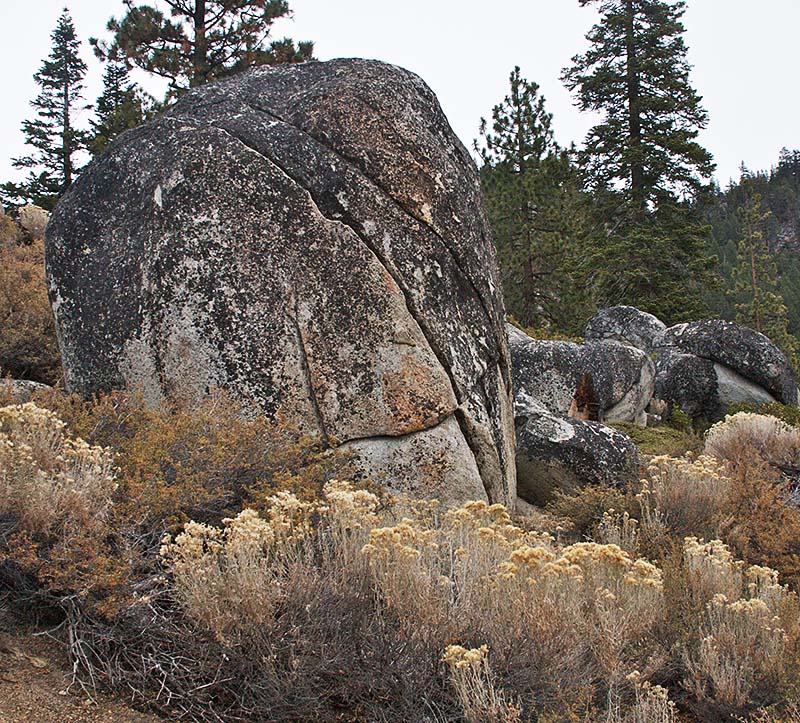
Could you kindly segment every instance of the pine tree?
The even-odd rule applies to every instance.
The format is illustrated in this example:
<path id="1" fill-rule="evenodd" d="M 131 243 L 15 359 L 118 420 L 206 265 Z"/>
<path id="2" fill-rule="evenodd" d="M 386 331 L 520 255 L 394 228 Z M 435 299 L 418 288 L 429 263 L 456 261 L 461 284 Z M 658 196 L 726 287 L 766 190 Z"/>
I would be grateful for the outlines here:
<path id="1" fill-rule="evenodd" d="M 296 46 L 289 38 L 269 43 L 270 28 L 274 21 L 290 14 L 287 0 L 164 0 L 171 10 L 169 17 L 151 4 L 134 5 L 134 0 L 124 0 L 128 11 L 122 19 L 111 18 L 107 28 L 115 35 L 111 48 L 118 48 L 127 60 L 149 73 L 168 79 L 172 95 L 255 65 L 306 61 L 312 57 L 313 42 L 301 42 Z M 93 38 L 92 43 L 101 59 L 108 56 L 109 46 Z"/>
<path id="2" fill-rule="evenodd" d="M 765 238 L 763 230 L 772 214 L 763 208 L 761 195 L 754 190 L 752 180 L 745 176 L 741 183 L 745 196 L 744 205 L 739 209 L 742 225 L 742 234 L 738 245 L 737 264 L 733 271 L 734 289 L 738 297 L 736 321 L 763 333 L 782 349 L 792 364 L 798 369 L 798 340 L 788 332 L 788 311 L 778 287 L 778 271 L 774 256 Z"/>
<path id="3" fill-rule="evenodd" d="M 29 177 L 20 184 L 8 183 L 3 186 L 3 194 L 9 204 L 31 203 L 50 209 L 71 184 L 79 168 L 76 156 L 86 147 L 87 133 L 76 127 L 76 116 L 78 111 L 86 107 L 82 105 L 83 79 L 87 68 L 79 55 L 80 42 L 77 38 L 73 22 L 65 8 L 52 35 L 52 52 L 34 77 L 42 92 L 30 104 L 36 111 L 36 117 L 23 123 L 22 128 L 27 144 L 34 149 L 31 155 L 13 160 L 14 167 L 30 169 Z"/>
<path id="4" fill-rule="evenodd" d="M 576 243 L 577 232 L 581 216 L 577 209 L 580 203 L 579 180 L 567 152 L 554 142 L 551 114 L 545 110 L 545 100 L 539 93 L 539 86 L 522 78 L 520 70 L 517 66 L 509 76 L 510 92 L 493 110 L 491 128 L 485 119 L 481 120 L 480 133 L 483 145 L 475 145 L 483 161 L 482 174 L 489 216 L 502 273 L 506 303 L 510 313 L 524 326 L 561 331 L 574 328 L 582 314 L 575 301 L 574 282 L 568 271 L 569 260 Z"/>
<path id="5" fill-rule="evenodd" d="M 701 223 L 696 201 L 715 168 L 710 154 L 695 140 L 709 118 L 690 82 L 682 19 L 686 3 L 663 0 L 579 0 L 582 6 L 599 3 L 601 19 L 586 36 L 592 45 L 586 53 L 575 57 L 562 76 L 568 88 L 576 93 L 579 108 L 602 113 L 603 120 L 590 130 L 580 157 L 588 180 L 598 197 L 594 262 L 604 264 L 594 278 L 602 304 L 635 303 L 671 321 L 703 312 L 703 289 L 713 282 L 713 262 L 706 249 L 707 230 Z"/>
<path id="6" fill-rule="evenodd" d="M 127 63 L 112 52 L 109 58 L 103 77 L 103 91 L 95 106 L 96 119 L 91 122 L 91 138 L 89 142 L 89 149 L 94 156 L 101 154 L 112 140 L 126 130 L 137 127 L 145 120 L 147 109 L 147 102 L 143 94 L 131 80 Z"/>

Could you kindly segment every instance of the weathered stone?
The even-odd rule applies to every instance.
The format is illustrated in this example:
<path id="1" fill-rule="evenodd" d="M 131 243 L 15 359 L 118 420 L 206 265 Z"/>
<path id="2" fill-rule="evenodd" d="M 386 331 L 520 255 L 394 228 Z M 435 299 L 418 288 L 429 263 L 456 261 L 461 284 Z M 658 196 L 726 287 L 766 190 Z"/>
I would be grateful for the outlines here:
<path id="1" fill-rule="evenodd" d="M 781 403 L 796 405 L 798 401 L 797 379 L 784 354 L 763 334 L 734 323 L 721 320 L 705 320 L 671 327 L 665 333 L 664 344 L 725 366 L 764 389 Z"/>
<path id="2" fill-rule="evenodd" d="M 34 240 L 40 240 L 44 238 L 46 226 L 50 218 L 50 213 L 41 207 L 33 205 L 27 205 L 19 208 L 18 213 L 19 224 L 26 233 Z"/>
<path id="3" fill-rule="evenodd" d="M 617 306 L 599 310 L 589 321 L 585 329 L 585 339 L 590 340 L 602 340 L 607 339 L 616 340 L 630 345 L 647 352 L 662 346 L 663 336 L 667 328 L 665 324 L 653 315 L 630 306 Z"/>
<path id="4" fill-rule="evenodd" d="M 33 381 L 2 378 L 0 381 L 0 399 L 5 400 L 9 400 L 14 404 L 23 404 L 29 401 L 34 394 L 52 388 L 47 385 Z"/>
<path id="5" fill-rule="evenodd" d="M 714 419 L 719 413 L 719 398 L 717 388 L 717 380 L 713 362 L 675 349 L 664 348 L 659 351 L 656 362 L 656 378 L 654 396 L 675 405 L 693 419 Z"/>
<path id="6" fill-rule="evenodd" d="M 726 409 L 733 404 L 742 402 L 760 404 L 775 402 L 775 398 L 764 389 L 750 381 L 731 369 L 721 364 L 714 363 L 714 370 L 716 377 L 717 394 L 720 408 Z"/>
<path id="7" fill-rule="evenodd" d="M 601 411 L 601 416 L 609 421 L 644 422 L 644 411 L 652 397 L 655 374 L 654 364 L 644 352 L 616 341 L 594 341 L 583 344 L 533 339 L 511 325 L 507 325 L 515 393 L 531 397 L 545 406 L 550 412 L 559 416 L 568 416 L 574 396 L 584 374 L 590 374 Z"/>
<path id="8" fill-rule="evenodd" d="M 518 496 L 531 504 L 542 505 L 550 501 L 556 491 L 573 492 L 588 484 L 625 484 L 636 477 L 640 462 L 636 446 L 627 435 L 602 424 L 558 417 L 536 401 L 518 394 L 515 401 L 517 451 L 516 455 Z"/>
<path id="9" fill-rule="evenodd" d="M 173 393 L 194 401 L 218 385 L 332 444 L 347 443 L 363 452 L 365 467 L 391 485 L 447 496 L 449 489 L 508 503 L 515 499 L 513 433 L 508 360 L 499 277 L 481 199 L 480 181 L 468 152 L 453 134 L 432 92 L 415 74 L 375 61 L 337 60 L 254 70 L 189 92 L 159 118 L 123 135 L 75 182 L 56 209 L 47 231 L 48 271 L 68 387 L 83 394 L 118 386 L 140 386 L 151 402 Z M 469 456 L 436 487 L 411 460 L 441 460 L 451 453 Z"/>

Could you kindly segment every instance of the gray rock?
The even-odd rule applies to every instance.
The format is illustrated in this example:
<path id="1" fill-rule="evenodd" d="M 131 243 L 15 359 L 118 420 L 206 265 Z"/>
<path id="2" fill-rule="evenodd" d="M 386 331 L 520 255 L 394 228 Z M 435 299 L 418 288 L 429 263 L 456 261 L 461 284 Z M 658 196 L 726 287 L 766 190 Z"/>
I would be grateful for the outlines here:
<path id="1" fill-rule="evenodd" d="M 551 500 L 556 491 L 573 492 L 589 484 L 624 484 L 634 479 L 638 473 L 640 461 L 636 446 L 627 435 L 600 423 L 560 418 L 531 398 L 518 397 L 516 404 L 517 486 L 519 497 L 531 504 L 542 505 Z"/>
<path id="2" fill-rule="evenodd" d="M 795 374 L 783 353 L 764 335 L 735 323 L 721 320 L 706 320 L 670 327 L 665 334 L 664 346 L 673 346 L 683 351 L 725 366 L 750 381 L 761 387 L 782 404 L 798 404 L 797 380 Z"/>
<path id="3" fill-rule="evenodd" d="M 654 395 L 657 399 L 664 400 L 678 407 L 692 419 L 705 419 L 710 420 L 716 418 L 720 412 L 717 378 L 714 368 L 714 363 L 691 354 L 684 353 L 676 349 L 666 348 L 659 350 L 656 362 L 656 378 Z"/>
<path id="4" fill-rule="evenodd" d="M 616 341 L 594 341 L 583 344 L 533 339 L 511 325 L 507 325 L 515 393 L 535 399 L 557 416 L 567 416 L 574 396 L 584 374 L 590 374 L 603 417 L 609 421 L 643 422 L 646 408 L 653 394 L 655 370 L 652 360 L 642 351 Z"/>
<path id="5" fill-rule="evenodd" d="M 653 315 L 630 306 L 616 306 L 600 310 L 589 320 L 585 329 L 585 339 L 590 340 L 598 340 L 611 339 L 625 343 L 647 352 L 662 346 L 663 336 L 667 328 L 665 324 Z"/>
<path id="6" fill-rule="evenodd" d="M 38 206 L 32 205 L 26 205 L 18 208 L 18 214 L 19 224 L 29 237 L 35 240 L 40 240 L 44 238 L 45 230 L 51 214 L 46 210 Z"/>
<path id="7" fill-rule="evenodd" d="M 724 365 L 672 348 L 660 349 L 656 364 L 657 373 L 655 389 L 655 396 L 673 403 L 693 419 L 713 420 L 722 417 L 730 405 L 739 402 L 761 403 L 774 402 L 775 398 L 765 390 Z"/>
<path id="8" fill-rule="evenodd" d="M 138 386 L 152 402 L 170 393 L 195 401 L 216 385 L 309 433 L 363 450 L 366 468 L 392 485 L 444 495 L 412 461 L 464 454 L 471 458 L 441 482 L 458 493 L 508 503 L 515 499 L 513 420 L 501 287 L 474 163 L 450 128 L 432 91 L 413 73 L 375 61 L 339 60 L 254 70 L 189 92 L 160 117 L 122 136 L 79 177 L 59 204 L 46 231 L 48 272 L 68 388 L 84 394 L 113 387 Z"/>
<path id="9" fill-rule="evenodd" d="M 742 402 L 760 404 L 775 402 L 775 398 L 764 389 L 750 381 L 731 369 L 721 364 L 714 363 L 714 368 L 717 384 L 717 393 L 720 407 L 726 409 L 733 404 Z"/>
<path id="10" fill-rule="evenodd" d="M 14 404 L 23 404 L 28 402 L 35 393 L 52 388 L 47 385 L 33 381 L 2 378 L 0 381 L 0 399 L 4 400 L 9 399 Z"/>

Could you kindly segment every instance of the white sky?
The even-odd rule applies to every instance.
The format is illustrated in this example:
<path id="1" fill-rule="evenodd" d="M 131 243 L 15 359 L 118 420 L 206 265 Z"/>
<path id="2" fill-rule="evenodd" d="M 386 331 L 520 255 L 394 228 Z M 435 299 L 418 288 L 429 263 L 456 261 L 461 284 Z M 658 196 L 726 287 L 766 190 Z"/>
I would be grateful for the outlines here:
<path id="1" fill-rule="evenodd" d="M 490 116 L 491 108 L 506 94 L 508 74 L 515 64 L 520 65 L 524 76 L 539 83 L 553 115 L 557 138 L 563 143 L 581 142 L 593 119 L 578 112 L 559 80 L 560 71 L 585 45 L 584 36 L 596 17 L 594 10 L 580 7 L 576 0 L 365 0 L 290 0 L 295 19 L 276 24 L 274 36 L 314 40 L 316 58 L 365 57 L 393 62 L 417 73 L 434 89 L 456 133 L 469 148 L 477 132 L 480 116 Z M 690 0 L 685 20 L 694 84 L 703 97 L 712 121 L 700 139 L 718 161 L 718 179 L 724 185 L 737 174 L 740 161 L 753 170 L 767 169 L 776 162 L 781 147 L 800 148 L 800 95 L 797 80 L 797 34 L 800 29 L 800 0 Z M 19 124 L 31 114 L 28 103 L 38 92 L 32 77 L 50 51 L 50 35 L 65 0 L 0 0 L 0 86 L 3 106 L 0 115 L 0 181 L 19 177 L 9 159 L 26 153 Z M 81 39 L 104 34 L 107 17 L 122 14 L 122 0 L 66 0 Z M 82 55 L 89 66 L 87 102 L 93 102 L 100 90 L 102 69 L 85 41 Z"/>

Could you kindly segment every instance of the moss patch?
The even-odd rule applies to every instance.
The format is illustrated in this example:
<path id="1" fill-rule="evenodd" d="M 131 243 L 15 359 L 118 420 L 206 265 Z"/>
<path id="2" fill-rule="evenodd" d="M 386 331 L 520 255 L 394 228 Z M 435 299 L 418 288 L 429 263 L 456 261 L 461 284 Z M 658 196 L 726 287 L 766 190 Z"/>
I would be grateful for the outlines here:
<path id="1" fill-rule="evenodd" d="M 608 425 L 628 435 L 643 455 L 663 455 L 678 456 L 690 451 L 698 452 L 703 448 L 703 442 L 702 437 L 692 433 L 669 426 L 643 427 L 630 423 L 623 423 L 619 422 Z"/>

